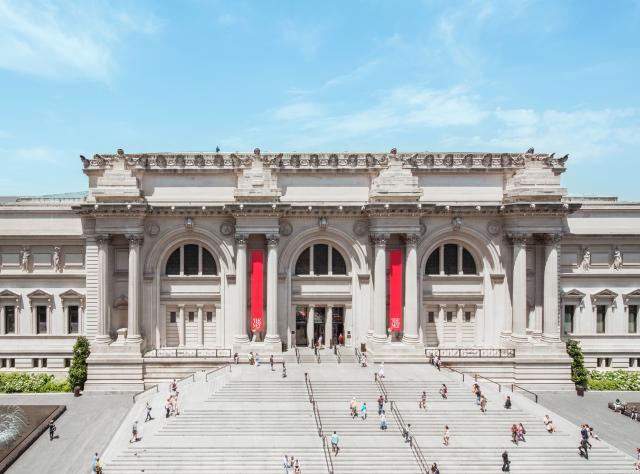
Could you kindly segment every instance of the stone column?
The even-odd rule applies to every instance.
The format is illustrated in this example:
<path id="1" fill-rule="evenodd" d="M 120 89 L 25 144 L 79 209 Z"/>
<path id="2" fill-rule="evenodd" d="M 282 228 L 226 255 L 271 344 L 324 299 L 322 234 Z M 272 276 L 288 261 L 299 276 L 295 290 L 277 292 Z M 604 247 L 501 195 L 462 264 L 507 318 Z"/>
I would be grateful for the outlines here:
<path id="1" fill-rule="evenodd" d="M 96 237 L 96 241 L 98 245 L 98 310 L 97 333 L 95 339 L 95 343 L 106 344 L 111 343 L 111 338 L 109 334 L 108 320 L 109 316 L 109 235 L 101 235 Z"/>
<path id="2" fill-rule="evenodd" d="M 314 341 L 314 328 L 315 306 L 311 305 L 308 307 L 307 326 L 306 328 L 307 332 L 308 347 L 312 348 Z"/>
<path id="3" fill-rule="evenodd" d="M 375 247 L 374 260 L 374 306 L 373 310 L 374 318 L 374 328 L 373 341 L 377 343 L 384 343 L 388 342 L 387 335 L 386 312 L 386 242 L 389 238 L 389 234 L 374 234 L 372 237 Z"/>
<path id="4" fill-rule="evenodd" d="M 138 344 L 142 342 L 139 326 L 139 318 L 140 300 L 139 296 L 141 280 L 140 275 L 140 247 L 142 240 L 142 236 L 138 235 L 128 235 L 129 245 L 128 287 L 128 320 L 127 343 Z"/>
<path id="5" fill-rule="evenodd" d="M 186 327 L 184 306 L 182 303 L 179 307 L 178 318 L 179 316 L 178 325 L 179 343 L 179 347 L 185 347 L 185 331 Z"/>
<path id="6" fill-rule="evenodd" d="M 4 335 L 6 331 L 5 322 L 5 316 L 4 305 L 0 304 L 0 335 Z M 1 365 L 0 368 L 2 367 Z"/>
<path id="7" fill-rule="evenodd" d="M 456 343 L 458 347 L 462 347 L 463 343 L 463 325 L 464 309 L 464 305 L 458 303 L 456 314 Z"/>
<path id="8" fill-rule="evenodd" d="M 549 236 L 545 244 L 544 288 L 543 334 L 542 339 L 547 342 L 560 342 L 560 329 L 558 323 L 558 314 L 559 310 L 558 299 L 558 251 L 560 243 L 560 236 L 556 234 Z"/>
<path id="9" fill-rule="evenodd" d="M 436 333 L 438 341 L 438 346 L 442 347 L 444 344 L 444 329 L 445 309 L 445 305 L 439 303 L 438 308 L 438 319 L 436 323 L 437 328 Z"/>
<path id="10" fill-rule="evenodd" d="M 204 329 L 203 308 L 203 304 L 199 304 L 197 307 L 197 316 L 198 332 L 198 336 L 197 343 L 198 347 L 204 347 Z"/>
<path id="11" fill-rule="evenodd" d="M 417 243 L 420 237 L 416 234 L 407 234 L 405 238 L 405 295 L 404 318 L 404 329 L 402 342 L 406 344 L 417 344 L 419 341 L 418 328 L 418 309 L 417 305 L 418 299 Z"/>
<path id="12" fill-rule="evenodd" d="M 268 243 L 267 268 L 267 328 L 265 340 L 266 343 L 280 344 L 281 340 L 278 332 L 277 321 L 277 314 L 278 308 L 277 303 L 278 281 L 278 254 L 279 234 L 266 235 Z"/>
<path id="13" fill-rule="evenodd" d="M 250 342 L 247 333 L 247 243 L 248 235 L 244 234 L 236 234 L 236 284 L 237 294 L 236 333 L 234 337 L 234 342 L 241 344 Z"/>
<path id="14" fill-rule="evenodd" d="M 513 320 L 512 325 L 512 339 L 517 342 L 523 342 L 527 340 L 526 331 L 527 310 L 526 291 L 527 278 L 526 273 L 526 263 L 527 259 L 526 250 L 526 237 L 523 235 L 516 235 L 512 237 L 513 243 L 513 266 L 512 289 L 512 316 Z"/>
<path id="15" fill-rule="evenodd" d="M 325 344 L 327 347 L 331 347 L 332 329 L 332 314 L 333 306 L 327 306 L 325 316 Z"/>

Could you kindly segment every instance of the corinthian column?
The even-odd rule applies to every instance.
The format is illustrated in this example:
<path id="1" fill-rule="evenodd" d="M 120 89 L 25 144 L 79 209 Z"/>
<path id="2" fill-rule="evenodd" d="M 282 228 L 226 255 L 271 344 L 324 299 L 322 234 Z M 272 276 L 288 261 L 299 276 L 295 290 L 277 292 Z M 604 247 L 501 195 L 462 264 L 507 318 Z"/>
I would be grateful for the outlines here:
<path id="1" fill-rule="evenodd" d="M 128 320 L 127 343 L 138 344 L 142 341 L 139 326 L 139 315 L 140 301 L 139 297 L 140 289 L 140 245 L 143 238 L 139 235 L 128 235 L 129 245 L 129 260 L 128 283 Z"/>
<path id="2" fill-rule="evenodd" d="M 234 339 L 234 343 L 248 343 L 249 339 L 247 335 L 247 300 L 246 296 L 247 282 L 247 242 L 248 236 L 245 234 L 238 234 L 236 237 L 236 277 L 237 299 L 236 332 Z"/>
<path id="3" fill-rule="evenodd" d="M 526 250 L 526 238 L 522 235 L 516 235 L 512 237 L 513 243 L 513 253 L 512 304 L 512 317 L 513 321 L 512 326 L 512 339 L 518 342 L 522 342 L 527 340 L 526 331 L 526 318 L 527 312 L 526 289 L 526 263 L 527 259 Z"/>
<path id="4" fill-rule="evenodd" d="M 109 333 L 108 316 L 109 318 L 109 257 L 109 235 L 101 235 L 96 238 L 98 246 L 98 310 L 97 333 L 95 339 L 95 343 L 108 344 L 111 340 Z"/>
<path id="5" fill-rule="evenodd" d="M 560 329 L 558 323 L 558 250 L 560 243 L 560 236 L 556 234 L 548 236 L 545 245 L 544 287 L 543 335 L 542 339 L 547 342 L 560 342 Z"/>
<path id="6" fill-rule="evenodd" d="M 275 234 L 271 235 L 267 235 L 268 244 L 267 267 L 267 328 L 265 342 L 270 343 L 275 343 L 280 344 L 281 340 L 278 332 L 277 323 L 277 305 L 278 277 L 277 273 L 278 263 L 278 251 L 279 235 Z"/>
<path id="7" fill-rule="evenodd" d="M 405 276 L 405 296 L 404 319 L 404 333 L 402 342 L 406 344 L 416 344 L 419 342 L 418 329 L 418 311 L 417 304 L 418 298 L 417 269 L 417 244 L 419 237 L 417 234 L 407 234 L 405 238 L 406 249 Z"/>
<path id="8" fill-rule="evenodd" d="M 386 311 L 386 242 L 389 238 L 389 234 L 375 234 L 371 237 L 375 247 L 374 260 L 374 306 L 373 310 L 374 318 L 374 328 L 373 341 L 379 343 L 384 343 L 388 341 L 387 336 Z"/>

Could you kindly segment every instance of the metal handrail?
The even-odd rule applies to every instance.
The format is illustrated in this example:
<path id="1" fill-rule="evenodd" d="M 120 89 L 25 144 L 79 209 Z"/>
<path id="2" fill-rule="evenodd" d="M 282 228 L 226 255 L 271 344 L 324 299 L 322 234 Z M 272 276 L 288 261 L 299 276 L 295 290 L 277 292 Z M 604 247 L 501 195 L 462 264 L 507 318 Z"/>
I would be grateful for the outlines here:
<path id="1" fill-rule="evenodd" d="M 156 389 L 156 393 L 159 393 L 159 385 L 157 384 L 155 384 L 150 387 L 142 391 L 135 393 L 132 397 L 134 405 L 135 404 L 137 397 L 155 388 Z"/>
<path id="2" fill-rule="evenodd" d="M 231 364 L 225 364 L 220 366 L 206 372 L 205 375 L 205 382 L 208 382 L 208 378 L 211 374 L 221 370 L 225 368 L 225 367 L 229 367 L 229 371 L 231 372 L 232 371 L 232 367 Z"/>
<path id="3" fill-rule="evenodd" d="M 514 392 L 514 387 L 516 387 L 534 396 L 535 398 L 535 403 L 538 403 L 538 396 L 536 393 L 529 390 L 517 384 L 513 383 L 511 385 L 511 392 Z"/>
<path id="4" fill-rule="evenodd" d="M 322 423 L 320 418 L 319 409 L 317 408 L 317 404 L 315 400 L 313 400 L 312 403 L 312 407 L 316 424 L 318 431 L 319 436 L 322 437 L 324 436 Z"/>
<path id="5" fill-rule="evenodd" d="M 337 360 L 337 363 L 340 364 L 341 362 L 341 358 L 340 351 L 337 345 L 334 345 L 335 352 Z"/>
<path id="6" fill-rule="evenodd" d="M 378 387 L 381 391 L 384 396 L 386 402 L 388 399 L 388 393 L 384 384 L 380 378 L 377 373 L 374 373 L 374 381 L 377 383 Z"/>
<path id="7" fill-rule="evenodd" d="M 310 379 L 307 372 L 305 372 L 305 383 L 307 390 L 309 398 L 309 400 L 312 404 L 314 401 L 314 397 L 313 390 Z"/>
<path id="8" fill-rule="evenodd" d="M 355 349 L 354 347 L 356 358 L 357 356 L 358 362 L 360 365 L 361 363 L 362 355 L 360 351 L 359 351 L 357 347 Z"/>
<path id="9" fill-rule="evenodd" d="M 501 391 L 501 384 L 495 381 L 488 378 L 475 373 L 474 375 L 474 379 L 477 383 L 479 377 L 480 378 L 486 380 L 497 385 L 500 393 Z"/>
<path id="10" fill-rule="evenodd" d="M 323 435 L 322 440 L 323 438 L 323 449 L 325 457 L 325 460 L 329 474 L 334 474 L 334 470 L 331 453 L 330 447 L 330 443 L 327 441 L 327 437 Z"/>
<path id="11" fill-rule="evenodd" d="M 300 354 L 299 350 L 297 346 L 294 347 L 295 351 L 295 354 L 297 363 L 300 364 Z"/>
<path id="12" fill-rule="evenodd" d="M 321 363 L 321 359 L 319 351 L 317 351 L 316 354 L 316 359 L 318 364 L 320 364 Z"/>
<path id="13" fill-rule="evenodd" d="M 445 365 L 442 366 L 446 368 L 449 370 L 457 373 L 461 375 L 462 375 L 462 380 L 464 383 L 465 379 L 465 373 L 457 370 L 451 367 L 449 367 Z"/>
<path id="14" fill-rule="evenodd" d="M 410 447 L 419 466 L 422 474 L 429 474 L 429 467 L 425 457 L 414 436 L 412 436 L 409 443 Z M 390 402 L 392 415 L 393 415 L 400 430 L 403 435 L 405 431 L 408 431 L 407 425 L 404 419 L 393 401 Z"/>

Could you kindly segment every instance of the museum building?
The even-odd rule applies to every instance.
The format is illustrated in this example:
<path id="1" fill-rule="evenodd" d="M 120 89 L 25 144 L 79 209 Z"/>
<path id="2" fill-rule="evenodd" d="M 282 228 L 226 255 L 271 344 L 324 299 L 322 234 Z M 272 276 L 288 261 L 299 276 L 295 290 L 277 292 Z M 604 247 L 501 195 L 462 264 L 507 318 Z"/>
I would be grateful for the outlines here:
<path id="1" fill-rule="evenodd" d="M 568 337 L 582 342 L 587 368 L 639 370 L 638 308 L 640 304 L 640 204 L 619 202 L 613 197 L 570 197 L 559 182 L 568 158 L 536 153 L 402 153 L 262 153 L 256 148 L 253 153 L 165 153 L 96 155 L 80 159 L 88 182 L 88 192 L 37 197 L 0 198 L 0 369 L 65 373 L 77 335 L 86 335 L 91 342 L 88 390 L 138 389 L 154 379 L 228 360 L 233 353 L 289 354 L 318 342 L 346 354 L 365 350 L 374 361 L 422 361 L 435 348 L 448 363 L 509 382 L 568 384 L 571 366 L 563 344 Z"/>

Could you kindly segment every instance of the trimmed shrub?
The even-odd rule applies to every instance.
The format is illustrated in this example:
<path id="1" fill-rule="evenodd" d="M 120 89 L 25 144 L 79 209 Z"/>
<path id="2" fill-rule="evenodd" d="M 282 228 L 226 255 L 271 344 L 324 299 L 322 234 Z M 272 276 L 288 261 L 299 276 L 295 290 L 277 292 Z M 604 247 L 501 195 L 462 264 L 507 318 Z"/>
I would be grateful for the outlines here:
<path id="1" fill-rule="evenodd" d="M 84 384 L 87 378 L 87 359 L 90 353 L 89 343 L 86 337 L 83 336 L 79 336 L 76 341 L 73 347 L 73 357 L 68 376 L 68 383 L 72 388 L 78 386 L 82 389 L 84 389 Z"/>
<path id="2" fill-rule="evenodd" d="M 11 372 L 11 373 L 0 374 L 0 393 L 34 393 L 57 392 L 66 392 L 72 390 L 67 380 L 57 380 L 52 374 L 38 373 Z"/>
<path id="3" fill-rule="evenodd" d="M 602 371 L 592 370 L 589 375 L 589 388 L 593 390 L 609 390 L 632 391 L 640 391 L 640 373 L 622 370 L 606 371 Z"/>
<path id="4" fill-rule="evenodd" d="M 584 366 L 584 357 L 578 341 L 572 340 L 568 340 L 566 344 L 567 353 L 573 360 L 571 368 L 572 380 L 576 386 L 581 386 L 587 389 L 589 376 L 588 372 Z"/>

